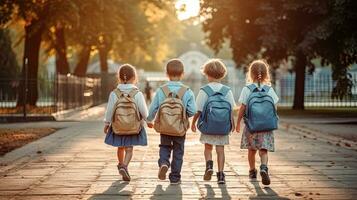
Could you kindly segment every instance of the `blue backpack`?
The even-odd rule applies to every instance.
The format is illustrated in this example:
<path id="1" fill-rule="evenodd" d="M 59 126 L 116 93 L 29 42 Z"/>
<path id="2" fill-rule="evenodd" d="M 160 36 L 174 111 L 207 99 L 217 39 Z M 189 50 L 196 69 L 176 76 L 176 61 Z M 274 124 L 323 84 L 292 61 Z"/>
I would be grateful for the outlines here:
<path id="1" fill-rule="evenodd" d="M 255 84 L 252 84 L 247 86 L 250 89 L 251 93 L 248 98 L 244 117 L 244 121 L 247 128 L 250 133 L 259 132 L 263 132 L 275 130 L 278 128 L 278 117 L 273 99 L 268 93 L 271 87 L 264 85 L 260 91 Z"/>
<path id="2" fill-rule="evenodd" d="M 197 126 L 201 133 L 211 135 L 228 135 L 231 131 L 233 127 L 232 109 L 231 104 L 226 97 L 227 94 L 230 90 L 230 88 L 226 86 L 222 86 L 219 92 L 214 92 L 211 87 L 207 85 L 207 86 L 200 88 L 207 94 L 208 98 L 203 108 L 203 110 L 198 121 L 198 125 Z"/>

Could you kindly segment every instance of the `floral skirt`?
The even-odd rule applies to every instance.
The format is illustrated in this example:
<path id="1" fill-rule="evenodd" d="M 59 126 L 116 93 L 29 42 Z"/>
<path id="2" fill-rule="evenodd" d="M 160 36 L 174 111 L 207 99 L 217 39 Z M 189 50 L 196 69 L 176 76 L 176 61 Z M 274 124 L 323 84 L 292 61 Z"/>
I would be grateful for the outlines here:
<path id="1" fill-rule="evenodd" d="M 251 133 L 248 131 L 246 127 L 245 127 L 242 135 L 241 144 L 241 149 L 250 149 L 254 150 L 265 149 L 271 152 L 273 152 L 275 151 L 274 144 L 274 135 L 272 131 L 267 132 Z"/>

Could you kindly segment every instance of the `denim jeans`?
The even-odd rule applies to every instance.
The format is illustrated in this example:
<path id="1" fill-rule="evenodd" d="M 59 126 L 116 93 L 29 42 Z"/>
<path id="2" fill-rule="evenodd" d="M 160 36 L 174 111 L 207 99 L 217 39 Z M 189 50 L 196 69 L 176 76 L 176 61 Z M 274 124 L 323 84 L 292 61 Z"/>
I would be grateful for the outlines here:
<path id="1" fill-rule="evenodd" d="M 170 181 L 176 181 L 180 180 L 181 176 L 181 167 L 182 169 L 184 150 L 185 136 L 178 137 L 174 136 L 170 136 L 161 134 L 160 139 L 161 141 L 159 146 L 160 148 L 159 155 L 160 157 L 158 161 L 159 166 L 165 164 L 170 167 L 171 167 L 171 172 L 169 176 Z M 172 160 L 170 163 L 171 152 L 173 152 Z"/>

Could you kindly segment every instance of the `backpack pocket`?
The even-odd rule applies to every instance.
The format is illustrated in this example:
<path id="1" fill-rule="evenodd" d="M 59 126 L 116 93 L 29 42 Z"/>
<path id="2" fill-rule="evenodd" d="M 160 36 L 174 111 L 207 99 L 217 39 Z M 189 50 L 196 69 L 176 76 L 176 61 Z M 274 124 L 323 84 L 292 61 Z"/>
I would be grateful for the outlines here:
<path id="1" fill-rule="evenodd" d="M 212 106 L 207 108 L 205 115 L 200 121 L 198 125 L 199 130 L 204 134 L 219 135 L 225 135 L 229 134 L 232 128 L 232 125 L 231 110 L 229 107 L 225 106 Z"/>

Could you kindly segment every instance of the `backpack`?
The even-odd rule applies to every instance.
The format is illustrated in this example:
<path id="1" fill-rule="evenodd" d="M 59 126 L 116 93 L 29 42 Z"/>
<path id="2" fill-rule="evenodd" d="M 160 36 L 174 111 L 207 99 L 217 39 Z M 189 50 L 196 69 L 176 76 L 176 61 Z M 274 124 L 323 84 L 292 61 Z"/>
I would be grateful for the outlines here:
<path id="1" fill-rule="evenodd" d="M 141 127 L 141 116 L 138 110 L 137 106 L 135 102 L 134 97 L 139 91 L 139 90 L 135 88 L 130 91 L 128 95 L 124 93 L 118 89 L 116 89 L 112 92 L 114 92 L 118 98 L 118 99 L 115 105 L 114 110 L 112 121 L 112 129 L 115 134 L 120 135 L 135 135 L 140 133 Z"/>
<path id="2" fill-rule="evenodd" d="M 255 84 L 252 84 L 247 86 L 251 92 L 249 96 L 247 101 L 246 108 L 244 116 L 244 121 L 248 130 L 250 133 L 271 131 L 278 128 L 278 118 L 274 102 L 272 97 L 268 93 L 271 87 L 264 85 L 260 91 Z"/>
<path id="3" fill-rule="evenodd" d="M 159 132 L 161 134 L 173 136 L 184 136 L 189 127 L 189 122 L 188 117 L 186 113 L 186 109 L 183 103 L 182 98 L 189 87 L 183 86 L 179 89 L 177 93 L 171 92 L 167 85 L 161 87 L 161 88 L 166 98 L 161 104 L 155 119 L 154 127 L 155 131 Z"/>
<path id="4" fill-rule="evenodd" d="M 200 88 L 207 94 L 208 98 L 203 108 L 203 110 L 198 121 L 198 125 L 197 126 L 201 133 L 211 135 L 228 135 L 234 127 L 234 123 L 233 119 L 231 103 L 227 100 L 226 96 L 230 90 L 230 88 L 226 86 L 222 86 L 222 87 L 218 92 L 214 92 L 211 87 L 207 85 L 207 86 Z"/>

